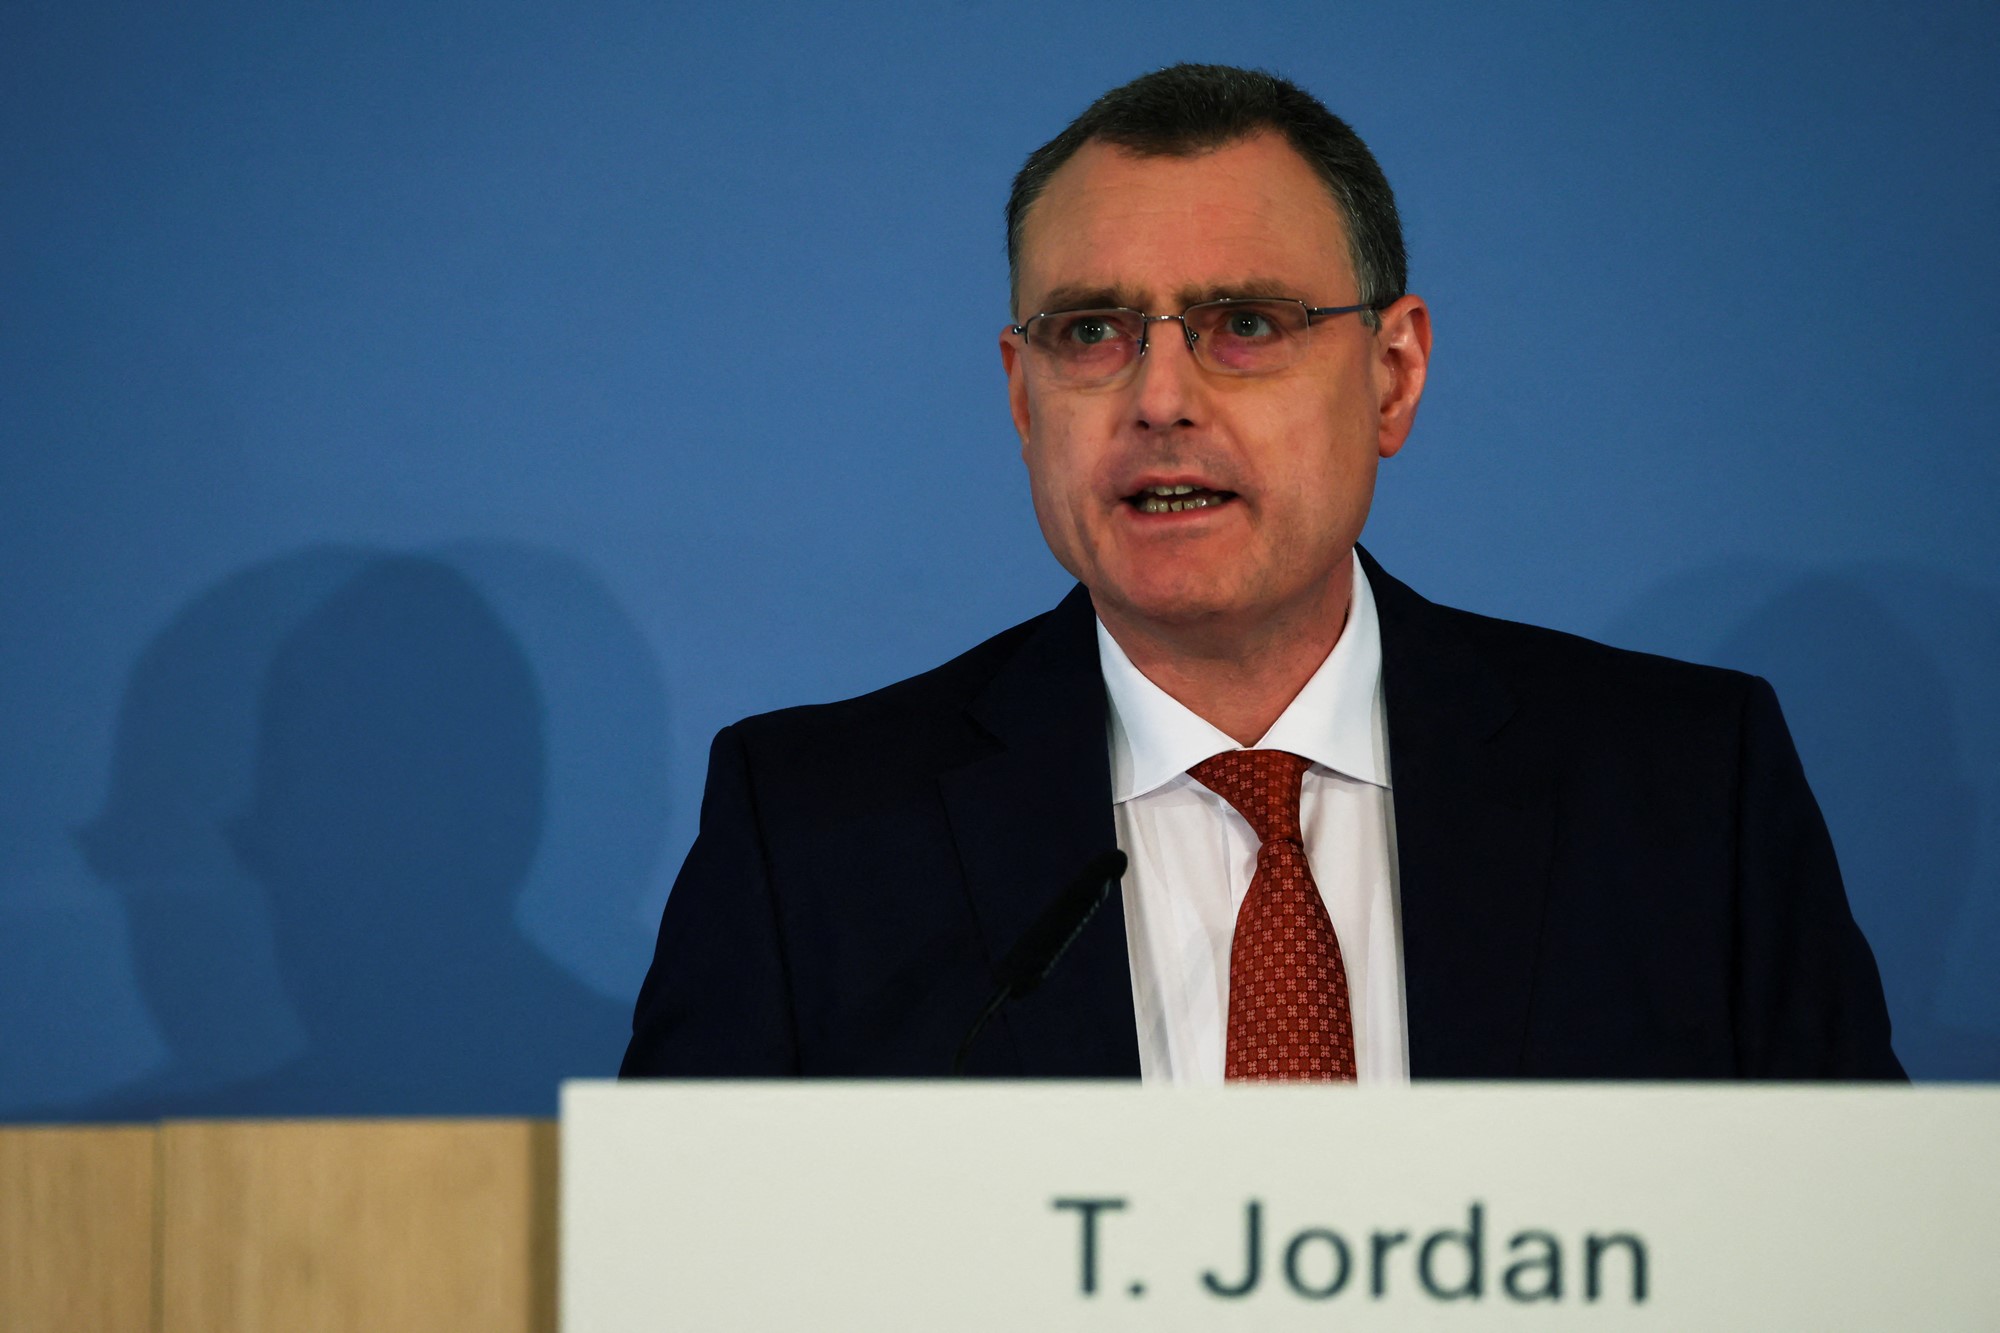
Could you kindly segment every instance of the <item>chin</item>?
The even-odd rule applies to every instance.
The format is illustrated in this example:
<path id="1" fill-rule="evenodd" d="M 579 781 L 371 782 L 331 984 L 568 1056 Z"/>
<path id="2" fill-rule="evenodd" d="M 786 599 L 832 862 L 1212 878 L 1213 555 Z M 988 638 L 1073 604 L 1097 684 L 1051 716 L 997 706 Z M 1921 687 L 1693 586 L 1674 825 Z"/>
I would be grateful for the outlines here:
<path id="1" fill-rule="evenodd" d="M 1191 626 L 1229 616 L 1235 609 L 1235 603 L 1213 586 L 1176 585 L 1121 589 L 1110 598 L 1115 606 L 1129 616 L 1159 625 Z"/>

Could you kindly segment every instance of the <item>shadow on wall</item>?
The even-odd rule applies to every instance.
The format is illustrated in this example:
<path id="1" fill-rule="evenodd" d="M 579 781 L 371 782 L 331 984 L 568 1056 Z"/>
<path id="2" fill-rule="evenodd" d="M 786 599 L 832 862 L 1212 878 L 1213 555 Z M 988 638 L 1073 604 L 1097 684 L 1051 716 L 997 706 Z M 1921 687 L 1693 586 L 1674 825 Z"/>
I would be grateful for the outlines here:
<path id="1" fill-rule="evenodd" d="M 536 666 L 473 579 L 445 559 L 320 548 L 244 570 L 195 601 L 139 658 L 123 704 L 107 808 L 78 838 L 91 867 L 127 904 L 139 986 L 173 1056 L 151 1077 L 84 1104 L 52 1108 L 67 1118 L 154 1118 L 170 1114 L 549 1114 L 559 1078 L 613 1073 L 628 1030 L 629 1003 L 599 995 L 522 934 L 516 913 L 549 827 L 551 749 L 560 749 L 571 775 L 592 770 L 588 736 L 551 739 Z M 664 783 L 664 701 L 656 668 L 636 632 L 613 613 L 606 659 L 624 664 L 598 706 L 632 718 L 639 736 L 612 757 L 649 797 Z M 560 870 L 579 879 L 553 895 L 598 903 L 597 921 L 629 920 L 646 887 L 665 809 L 624 804 L 638 826 L 607 838 L 620 871 L 607 878 L 571 845 Z M 564 620 L 564 589 L 601 588 L 565 559 L 520 547 L 499 560 L 555 598 L 538 623 Z M 567 690 L 592 684 L 573 666 L 555 673 Z"/>
<path id="2" fill-rule="evenodd" d="M 514 916 L 521 929 L 556 961 L 602 994 L 629 1007 L 651 962 L 665 886 L 656 887 L 670 806 L 665 685 L 655 653 L 607 587 L 575 562 L 515 542 L 452 544 L 433 553 L 471 580 L 501 617 L 532 663 L 543 702 L 546 771 L 542 838 Z"/>
<path id="3" fill-rule="evenodd" d="M 1754 672 L 1773 681 L 1835 842 L 1853 910 L 1874 948 L 1890 1003 L 1898 1054 L 1916 1079 L 2000 1079 L 2000 724 L 2000 606 L 1989 594 L 1935 571 L 1887 566 L 1808 572 L 1728 563 L 1707 569 L 1655 589 L 1605 632 L 1611 642 Z"/>

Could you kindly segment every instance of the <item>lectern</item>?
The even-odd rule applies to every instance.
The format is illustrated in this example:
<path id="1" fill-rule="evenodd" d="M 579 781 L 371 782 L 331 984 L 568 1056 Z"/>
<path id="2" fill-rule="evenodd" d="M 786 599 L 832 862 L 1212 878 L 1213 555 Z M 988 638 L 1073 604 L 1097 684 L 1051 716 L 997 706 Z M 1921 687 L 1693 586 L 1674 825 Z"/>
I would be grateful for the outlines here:
<path id="1" fill-rule="evenodd" d="M 701 1330 L 1420 1328 L 1995 1329 L 2000 1321 L 2000 1089 L 1468 1085 L 1407 1088 L 1240 1087 L 1178 1092 L 1127 1085 L 952 1083 L 570 1084 L 560 1124 L 527 1120 L 190 1122 L 131 1128 L 32 1128 L 0 1130 L 0 1330 L 158 1333 L 517 1333 Z"/>
<path id="2" fill-rule="evenodd" d="M 556 1136 L 552 1121 L 180 1121 L 143 1128 L 25 1128 L 0 1131 L 0 1328 L 12 1332 L 194 1333 L 282 1330 L 286 1333 L 440 1333 L 447 1330 L 547 1333 L 555 1328 Z"/>

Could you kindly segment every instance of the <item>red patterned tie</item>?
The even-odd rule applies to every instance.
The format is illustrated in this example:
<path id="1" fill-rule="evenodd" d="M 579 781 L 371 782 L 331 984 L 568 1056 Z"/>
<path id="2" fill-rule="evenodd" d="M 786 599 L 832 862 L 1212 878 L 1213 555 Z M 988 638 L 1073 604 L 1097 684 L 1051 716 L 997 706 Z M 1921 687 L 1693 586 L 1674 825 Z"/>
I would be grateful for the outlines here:
<path id="1" fill-rule="evenodd" d="M 1195 779 L 1228 801 L 1248 822 L 1260 841 L 1254 876 L 1238 912 L 1231 951 L 1225 1073 L 1228 1080 L 1356 1080 L 1357 1074 L 1349 996 L 1339 943 L 1304 854 L 1300 816 L 1300 788 L 1309 760 L 1279 750 L 1242 750 L 1217 755 L 1188 770 Z"/>

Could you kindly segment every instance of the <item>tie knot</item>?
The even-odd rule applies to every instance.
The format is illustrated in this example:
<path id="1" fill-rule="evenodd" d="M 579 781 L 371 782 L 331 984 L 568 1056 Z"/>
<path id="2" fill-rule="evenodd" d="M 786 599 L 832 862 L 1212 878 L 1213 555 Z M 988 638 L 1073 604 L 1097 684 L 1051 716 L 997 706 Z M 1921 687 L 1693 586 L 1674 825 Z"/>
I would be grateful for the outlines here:
<path id="1" fill-rule="evenodd" d="M 1311 762 L 1300 756 L 1280 750 L 1241 750 L 1222 753 L 1193 766 L 1188 772 L 1199 782 L 1223 798 L 1243 816 L 1262 843 L 1287 840 L 1301 843 L 1300 808 L 1301 780 Z"/>

